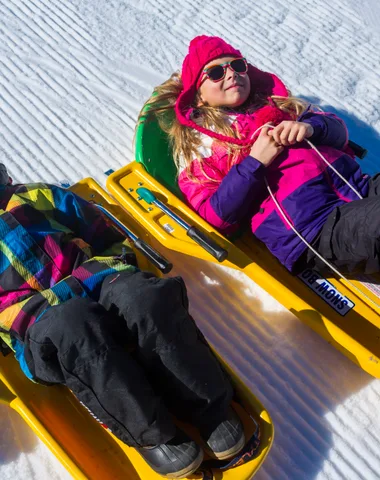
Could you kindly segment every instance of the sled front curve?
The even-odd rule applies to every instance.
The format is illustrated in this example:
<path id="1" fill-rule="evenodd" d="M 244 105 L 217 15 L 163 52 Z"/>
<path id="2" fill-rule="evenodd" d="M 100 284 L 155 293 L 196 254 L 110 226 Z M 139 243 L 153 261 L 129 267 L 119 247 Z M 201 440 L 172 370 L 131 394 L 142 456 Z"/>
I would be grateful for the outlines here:
<path id="1" fill-rule="evenodd" d="M 4 403 L 18 412 L 21 416 L 66 468 L 73 478 L 79 480 L 159 480 L 163 478 L 152 470 L 134 449 L 125 445 L 100 425 L 80 403 L 68 389 L 62 386 L 46 387 L 32 382 L 23 375 L 12 353 L 4 357 L 0 353 L 0 403 Z M 249 390 L 227 364 L 220 358 L 221 362 L 230 375 L 240 401 L 235 406 L 243 421 L 247 437 L 254 433 L 255 423 L 259 425 L 261 437 L 257 455 L 250 461 L 242 465 L 225 471 L 218 469 L 212 470 L 213 480 L 249 480 L 258 470 L 269 451 L 273 441 L 274 429 L 269 414 L 258 400 Z M 109 211 L 124 225 L 147 243 L 151 243 L 151 234 L 147 232 L 112 199 L 93 179 L 89 178 L 73 185 L 70 189 L 87 200 L 103 206 Z M 143 256 L 137 251 L 138 262 L 141 269 L 153 271 L 156 275 L 160 275 L 159 271 L 153 268 Z M 206 478 L 202 472 L 188 476 L 189 480 Z"/>
<path id="2" fill-rule="evenodd" d="M 180 199 L 151 176 L 141 163 L 134 162 L 109 175 L 107 182 L 107 188 L 113 196 L 150 234 L 169 249 L 206 260 L 216 262 L 212 256 L 187 236 L 185 231 L 168 216 L 159 209 L 145 202 L 136 190 L 142 187 L 148 189 L 161 201 L 188 223 L 197 227 L 228 251 L 228 256 L 223 265 L 242 271 L 325 339 L 371 375 L 380 379 L 380 288 L 376 289 L 376 285 L 368 287 L 356 280 L 352 282 L 361 289 L 362 293 L 352 289 L 345 281 L 333 277 L 319 278 L 316 272 L 303 272 L 302 279 L 292 275 L 271 255 L 269 251 L 248 232 L 234 243 L 223 236 L 188 207 Z"/>

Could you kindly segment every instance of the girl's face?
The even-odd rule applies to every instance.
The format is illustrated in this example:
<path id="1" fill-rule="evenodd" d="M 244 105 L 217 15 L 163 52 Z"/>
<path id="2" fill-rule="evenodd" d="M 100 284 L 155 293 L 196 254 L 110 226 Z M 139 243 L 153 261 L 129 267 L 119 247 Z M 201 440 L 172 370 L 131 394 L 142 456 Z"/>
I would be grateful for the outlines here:
<path id="1" fill-rule="evenodd" d="M 213 81 L 203 73 L 201 84 L 198 91 L 200 95 L 200 100 L 199 105 L 207 104 L 213 107 L 227 107 L 234 108 L 243 104 L 248 98 L 250 91 L 250 80 L 247 73 L 236 73 L 229 65 L 225 67 L 225 73 L 224 78 L 218 81 Z M 222 57 L 212 61 L 205 65 L 204 70 L 214 66 L 225 64 L 236 59 L 236 57 Z"/>

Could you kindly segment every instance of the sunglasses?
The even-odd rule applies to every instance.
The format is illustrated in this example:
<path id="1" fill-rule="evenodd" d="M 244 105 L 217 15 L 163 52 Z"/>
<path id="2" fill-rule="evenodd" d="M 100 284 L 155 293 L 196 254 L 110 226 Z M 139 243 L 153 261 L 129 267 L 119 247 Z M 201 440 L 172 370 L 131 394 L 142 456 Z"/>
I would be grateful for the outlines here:
<path id="1" fill-rule="evenodd" d="M 212 66 L 203 70 L 204 76 L 208 78 L 214 82 L 218 82 L 225 78 L 227 67 L 231 69 L 234 72 L 240 74 L 245 74 L 248 70 L 248 66 L 247 62 L 245 58 L 237 58 L 223 64 Z"/>

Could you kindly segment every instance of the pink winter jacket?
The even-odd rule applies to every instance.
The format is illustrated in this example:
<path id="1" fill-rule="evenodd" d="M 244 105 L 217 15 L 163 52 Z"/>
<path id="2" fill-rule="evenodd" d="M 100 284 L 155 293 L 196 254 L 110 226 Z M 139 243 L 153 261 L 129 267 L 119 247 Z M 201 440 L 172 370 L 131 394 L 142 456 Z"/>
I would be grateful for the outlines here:
<path id="1" fill-rule="evenodd" d="M 279 212 L 265 185 L 265 178 L 287 217 L 299 233 L 310 243 L 320 231 L 328 216 L 336 207 L 358 198 L 355 194 L 326 164 L 305 141 L 286 148 L 267 169 L 257 160 L 244 151 L 234 166 L 230 167 L 227 152 L 211 138 L 202 134 L 202 147 L 199 152 L 203 158 L 202 167 L 196 158 L 188 168 L 179 173 L 179 186 L 187 203 L 209 223 L 226 234 L 233 232 L 245 219 L 251 219 L 252 231 L 288 269 L 292 270 L 296 261 L 307 247 L 288 225 Z M 310 140 L 341 175 L 365 197 L 368 192 L 368 176 L 363 174 L 353 155 L 345 152 L 348 140 L 347 130 L 343 121 L 333 114 L 307 111 L 298 120 L 310 123 L 314 129 L 314 133 Z M 240 133 L 242 138 L 250 138 L 257 129 L 268 121 L 273 121 L 275 125 L 288 118 L 283 112 L 273 106 L 266 106 L 251 114 L 236 114 L 233 125 Z M 195 179 L 189 178 L 189 170 Z"/>

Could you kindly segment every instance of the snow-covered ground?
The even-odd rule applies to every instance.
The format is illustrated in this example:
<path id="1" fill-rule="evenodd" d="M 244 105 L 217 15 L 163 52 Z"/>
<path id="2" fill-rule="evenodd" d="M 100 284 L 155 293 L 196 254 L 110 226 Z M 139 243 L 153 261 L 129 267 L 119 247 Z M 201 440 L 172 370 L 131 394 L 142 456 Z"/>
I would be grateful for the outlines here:
<path id="1" fill-rule="evenodd" d="M 252 63 L 281 77 L 294 93 L 335 111 L 346 120 L 352 139 L 371 150 L 362 167 L 371 174 L 380 169 L 380 25 L 379 0 L 281 0 L 251 1 L 212 0 L 0 0 L 0 161 L 7 165 L 15 182 L 76 180 L 91 175 L 103 183 L 105 170 L 118 168 L 133 159 L 132 137 L 139 109 L 154 87 L 178 68 L 191 38 L 200 33 L 220 35 L 241 49 Z M 250 281 L 222 268 L 175 255 L 176 273 L 181 273 L 188 283 L 193 313 L 209 339 L 241 375 L 270 411 L 276 427 L 276 439 L 271 453 L 256 478 L 260 480 L 365 480 L 380 479 L 380 381 L 373 379 L 328 345 Z M 0 479 L 67 479 L 71 478 L 39 441 L 14 413 L 2 405 L 0 409 Z M 252 312 L 248 321 L 246 311 Z"/>

